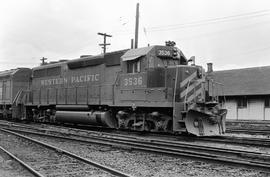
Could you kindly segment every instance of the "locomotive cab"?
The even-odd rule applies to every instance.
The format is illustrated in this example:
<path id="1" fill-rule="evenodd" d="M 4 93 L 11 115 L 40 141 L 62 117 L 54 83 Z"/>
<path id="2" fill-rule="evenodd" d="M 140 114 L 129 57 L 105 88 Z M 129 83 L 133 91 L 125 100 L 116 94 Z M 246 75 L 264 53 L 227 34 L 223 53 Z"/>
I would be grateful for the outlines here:
<path id="1" fill-rule="evenodd" d="M 170 46 L 152 46 L 141 48 L 128 50 L 121 58 L 121 70 L 120 79 L 119 83 L 121 92 L 120 93 L 120 98 L 121 102 L 126 102 L 125 104 L 139 105 L 144 106 L 149 106 L 151 101 L 151 106 L 157 106 L 161 104 L 165 107 L 171 102 L 171 94 L 167 94 L 172 91 L 170 89 L 168 93 L 167 85 L 172 78 L 167 78 L 168 74 L 167 72 L 169 68 L 175 67 L 181 65 L 186 65 L 187 61 L 185 57 L 180 50 L 174 47 Z"/>
<path id="2" fill-rule="evenodd" d="M 122 69 L 123 73 L 137 73 L 142 72 L 156 68 L 165 68 L 170 66 L 183 65 L 187 65 L 187 60 L 185 56 L 183 54 L 178 48 L 169 46 L 149 46 L 151 47 L 147 47 L 136 49 L 132 49 L 128 51 L 121 57 L 122 59 Z"/>
<path id="3" fill-rule="evenodd" d="M 133 107 L 133 113 L 129 112 L 128 114 L 138 114 L 132 117 L 135 120 L 124 120 L 125 124 L 123 127 L 128 128 L 135 128 L 141 130 L 149 129 L 155 131 L 172 131 L 172 118 L 173 111 L 172 107 L 173 93 L 173 77 L 169 71 L 169 68 L 174 68 L 179 65 L 187 65 L 187 60 L 180 50 L 172 46 L 151 46 L 142 48 L 128 50 L 121 58 L 121 69 L 122 71 L 119 77 L 119 86 L 117 90 L 119 90 L 118 105 Z M 140 115 L 140 112 L 146 112 L 146 115 Z M 120 119 L 124 119 L 123 116 L 119 115 Z M 122 120 L 118 120 L 118 122 L 123 122 Z M 155 116 L 157 112 L 158 116 Z M 141 125 L 137 127 L 133 126 Z"/>
<path id="4" fill-rule="evenodd" d="M 151 88 L 156 87 L 165 87 L 165 80 L 166 82 L 165 74 L 166 68 L 173 67 L 180 65 L 187 65 L 187 59 L 180 50 L 175 47 L 169 46 L 151 46 L 149 47 L 140 48 L 136 49 L 132 49 L 126 52 L 121 58 L 121 68 L 122 72 L 121 85 L 123 87 L 134 87 L 132 88 L 141 87 Z"/>

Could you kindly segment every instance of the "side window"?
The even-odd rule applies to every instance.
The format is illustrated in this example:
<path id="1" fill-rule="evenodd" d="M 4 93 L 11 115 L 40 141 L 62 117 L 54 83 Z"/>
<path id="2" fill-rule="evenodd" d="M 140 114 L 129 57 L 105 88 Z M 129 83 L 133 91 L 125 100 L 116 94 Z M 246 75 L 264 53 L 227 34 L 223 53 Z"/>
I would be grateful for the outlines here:
<path id="1" fill-rule="evenodd" d="M 141 72 L 141 60 L 138 59 L 136 60 L 127 61 L 127 73 L 136 73 Z"/>
<path id="2" fill-rule="evenodd" d="M 141 72 L 141 60 L 139 60 L 136 62 L 135 71 L 136 72 Z"/>
<path id="3" fill-rule="evenodd" d="M 270 108 L 270 97 L 266 97 L 265 99 L 265 103 L 264 104 L 265 108 Z"/>
<path id="4" fill-rule="evenodd" d="M 237 107 L 240 108 L 247 108 L 247 98 L 239 98 L 237 101 Z"/>
<path id="5" fill-rule="evenodd" d="M 133 62 L 131 61 L 127 61 L 127 73 L 132 73 L 133 71 Z"/>

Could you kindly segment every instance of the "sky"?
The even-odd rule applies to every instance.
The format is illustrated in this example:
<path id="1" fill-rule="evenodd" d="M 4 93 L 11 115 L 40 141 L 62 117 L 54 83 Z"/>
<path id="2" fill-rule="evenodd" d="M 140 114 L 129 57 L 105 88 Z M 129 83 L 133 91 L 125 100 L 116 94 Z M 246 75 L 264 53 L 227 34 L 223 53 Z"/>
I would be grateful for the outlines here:
<path id="1" fill-rule="evenodd" d="M 139 47 L 144 47 L 148 45 L 163 45 L 166 41 L 171 40 L 176 42 L 177 47 L 181 49 L 187 58 L 195 56 L 197 65 L 201 65 L 206 68 L 206 63 L 212 62 L 215 70 L 222 70 L 270 65 L 270 0 L 138 0 L 41 0 L 0 0 L 0 71 L 21 67 L 34 67 L 39 65 L 41 57 L 47 57 L 49 62 L 64 59 L 74 59 L 82 55 L 96 55 L 103 52 L 99 44 L 103 42 L 103 37 L 97 34 L 98 32 L 110 34 L 112 38 L 107 38 L 107 42 L 112 44 L 107 48 L 107 52 L 130 48 L 135 29 L 135 19 L 136 3 L 140 3 Z"/>

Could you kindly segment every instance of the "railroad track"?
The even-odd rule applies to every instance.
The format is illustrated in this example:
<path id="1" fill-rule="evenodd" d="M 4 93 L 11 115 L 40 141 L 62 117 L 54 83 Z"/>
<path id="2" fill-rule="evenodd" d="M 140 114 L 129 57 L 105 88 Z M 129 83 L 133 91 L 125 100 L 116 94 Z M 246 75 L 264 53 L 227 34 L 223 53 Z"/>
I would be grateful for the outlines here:
<path id="1" fill-rule="evenodd" d="M 262 147 L 262 148 L 266 147 L 270 147 L 270 139 L 268 138 L 264 138 L 244 137 L 228 136 L 206 137 L 198 137 L 190 136 L 172 135 L 164 134 L 149 132 L 151 133 L 146 133 L 126 131 L 107 129 L 99 128 L 101 129 L 87 130 L 85 128 L 87 127 L 83 127 L 85 129 L 80 129 L 71 127 L 66 127 L 54 125 L 42 124 L 35 124 L 34 126 L 36 126 L 40 128 L 43 128 L 42 132 L 46 131 L 48 126 L 67 133 L 75 133 L 79 132 L 85 134 L 101 135 L 107 136 L 105 135 L 111 136 L 111 135 L 119 137 L 128 138 L 129 138 L 134 135 L 134 138 L 146 138 L 155 139 L 157 140 L 158 138 L 172 140 L 176 141 L 195 142 L 207 142 L 232 144 L 234 145 L 251 146 Z M 4 121 L 2 123 L 0 120 L 0 126 L 8 127 L 12 126 L 20 128 L 20 127 L 25 128 L 29 128 L 29 130 L 33 129 L 33 126 L 34 125 L 23 124 Z"/>
<path id="2" fill-rule="evenodd" d="M 270 121 L 268 120 L 259 121 L 251 120 L 247 121 L 243 120 L 228 120 L 226 123 L 226 128 L 227 126 L 226 132 L 231 133 L 241 133 L 246 134 L 263 135 L 270 135 Z"/>
<path id="3" fill-rule="evenodd" d="M 87 176 L 94 175 L 117 176 L 130 177 L 131 175 L 126 174 L 115 169 L 105 166 L 93 161 L 79 156 L 75 154 L 59 148 L 40 141 L 34 139 L 24 135 L 5 129 L 0 129 L 1 134 L 8 135 L 8 139 L 6 140 L 4 144 L 12 149 L 13 153 L 1 146 L 0 149 L 12 158 L 18 162 L 35 176 L 39 177 L 52 176 Z"/>
<path id="4" fill-rule="evenodd" d="M 213 161 L 230 164 L 243 166 L 249 168 L 256 168 L 260 169 L 264 171 L 270 171 L 270 154 L 240 150 L 221 148 L 198 145 L 190 143 L 184 142 L 164 140 L 160 140 L 147 138 L 140 138 L 132 136 L 117 136 L 105 134 L 98 132 L 95 133 L 91 132 L 86 133 L 83 135 L 76 133 L 67 132 L 67 133 L 45 129 L 32 128 L 30 131 L 30 126 L 27 126 L 26 130 L 21 127 L 17 128 L 11 126 L 8 128 L 4 128 L 7 130 L 16 132 L 21 133 L 27 135 L 43 136 L 55 138 L 59 138 L 69 140 L 82 142 L 87 143 L 92 143 L 127 148 L 137 150 L 170 155 L 174 156 L 178 156 L 191 158 L 209 161 Z"/>
<path id="5" fill-rule="evenodd" d="M 270 137 L 270 129 L 258 129 L 242 128 L 227 128 L 226 131 L 226 133 L 241 133 L 255 135 L 269 135 Z"/>
<path id="6" fill-rule="evenodd" d="M 212 137 L 194 138 L 195 141 L 202 141 L 209 142 L 220 143 L 231 144 L 247 146 L 252 146 L 264 148 L 265 147 L 269 148 L 270 146 L 270 139 L 262 138 L 243 137 L 228 136 L 223 136 L 219 137 Z"/>

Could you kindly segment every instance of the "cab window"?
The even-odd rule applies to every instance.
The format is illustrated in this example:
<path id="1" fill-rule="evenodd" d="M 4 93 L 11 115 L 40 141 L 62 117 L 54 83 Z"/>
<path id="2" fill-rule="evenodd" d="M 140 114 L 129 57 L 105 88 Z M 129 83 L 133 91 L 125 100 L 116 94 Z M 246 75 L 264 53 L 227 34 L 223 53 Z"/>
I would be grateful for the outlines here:
<path id="1" fill-rule="evenodd" d="M 127 61 L 127 73 L 136 73 L 141 72 L 141 60 L 138 59 L 136 60 Z"/>
<path id="2" fill-rule="evenodd" d="M 173 66 L 178 65 L 179 61 L 178 63 L 178 60 L 163 60 L 164 66 Z"/>

